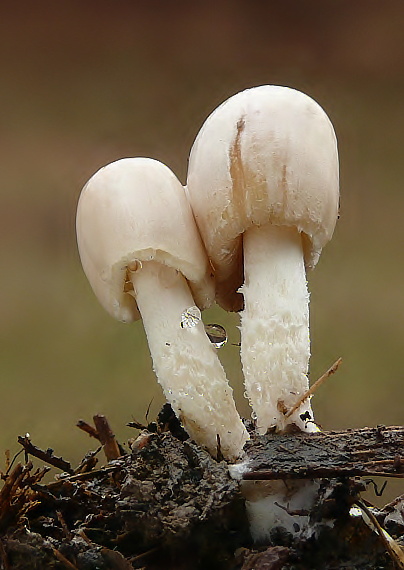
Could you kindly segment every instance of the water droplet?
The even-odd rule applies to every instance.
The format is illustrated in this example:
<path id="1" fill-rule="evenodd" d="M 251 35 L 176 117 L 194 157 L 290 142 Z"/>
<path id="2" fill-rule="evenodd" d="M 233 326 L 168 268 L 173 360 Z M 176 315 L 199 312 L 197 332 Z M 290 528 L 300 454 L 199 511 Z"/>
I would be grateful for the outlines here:
<path id="1" fill-rule="evenodd" d="M 187 309 L 181 314 L 181 328 L 190 328 L 196 326 L 201 320 L 201 312 L 197 306 L 192 306 Z"/>
<path id="2" fill-rule="evenodd" d="M 218 324 L 205 324 L 205 331 L 211 342 L 214 346 L 218 349 L 225 345 L 228 339 L 226 331 L 224 327 Z"/>

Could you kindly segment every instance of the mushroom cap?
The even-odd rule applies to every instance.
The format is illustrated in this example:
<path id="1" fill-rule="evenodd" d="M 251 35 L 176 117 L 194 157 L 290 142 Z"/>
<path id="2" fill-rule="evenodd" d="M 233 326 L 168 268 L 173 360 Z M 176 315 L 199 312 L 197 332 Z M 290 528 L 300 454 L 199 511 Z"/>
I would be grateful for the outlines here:
<path id="1" fill-rule="evenodd" d="M 194 215 L 215 271 L 216 281 L 216 299 L 226 310 L 241 310 L 243 297 L 236 292 L 243 282 L 242 253 L 242 233 L 253 225 L 269 224 L 295 226 L 301 234 L 306 268 L 312 268 L 316 265 L 322 249 L 332 236 L 338 215 L 339 199 L 339 173 L 337 143 L 333 126 L 323 109 L 312 99 L 303 93 L 287 87 L 266 85 L 249 89 L 234 95 L 220 106 L 208 117 L 197 136 L 190 154 L 187 189 Z"/>
<path id="2" fill-rule="evenodd" d="M 83 267 L 89 281 L 102 306 L 116 319 L 126 322 L 137 320 L 140 316 L 134 296 L 127 293 L 127 266 L 131 263 L 153 260 L 180 271 L 187 280 L 197 305 L 202 309 L 210 305 L 214 297 L 214 288 L 211 268 L 199 234 L 183 187 L 169 168 L 160 162 L 149 158 L 126 158 L 107 165 L 94 174 L 84 187 L 79 198 L 76 223 L 78 247 Z"/>

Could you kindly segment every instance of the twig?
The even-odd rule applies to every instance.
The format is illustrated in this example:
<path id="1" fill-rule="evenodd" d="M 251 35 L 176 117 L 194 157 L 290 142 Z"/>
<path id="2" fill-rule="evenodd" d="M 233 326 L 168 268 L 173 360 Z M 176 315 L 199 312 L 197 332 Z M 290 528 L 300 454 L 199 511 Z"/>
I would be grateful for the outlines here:
<path id="1" fill-rule="evenodd" d="M 160 548 L 162 547 L 158 546 L 147 551 L 135 556 L 128 559 L 130 563 L 132 563 L 136 562 L 147 556 L 160 550 L 162 549 Z"/>
<path id="2" fill-rule="evenodd" d="M 18 463 L 12 471 L 7 477 L 5 481 L 4 485 L 0 491 L 0 512 L 2 506 L 9 498 L 12 494 L 12 490 L 18 480 L 19 481 L 24 469 L 22 464 Z"/>
<path id="3" fill-rule="evenodd" d="M 94 469 L 95 466 L 98 462 L 98 458 L 95 456 L 102 450 L 102 446 L 93 451 L 88 452 L 77 467 L 74 472 L 76 474 L 88 472 Z"/>
<path id="4" fill-rule="evenodd" d="M 72 534 L 69 529 L 61 511 L 60 510 L 56 510 L 56 512 L 57 518 L 62 528 L 64 536 L 69 540 L 71 540 L 72 536 Z"/>
<path id="5" fill-rule="evenodd" d="M 386 459 L 384 460 L 378 460 L 362 462 L 363 467 L 364 466 L 372 465 L 390 465 L 392 464 L 397 471 L 399 471 L 401 466 L 401 459 L 398 463 L 396 459 Z"/>
<path id="6" fill-rule="evenodd" d="M 76 534 L 86 541 L 88 545 L 93 546 L 95 545 L 95 543 L 89 539 L 89 538 L 85 533 L 83 529 L 80 529 L 76 531 Z"/>
<path id="7" fill-rule="evenodd" d="M 115 471 L 119 470 L 120 466 L 118 465 L 109 465 L 111 466 L 104 467 L 100 469 L 76 474 L 66 477 L 59 478 L 58 480 L 47 484 L 47 488 L 50 489 L 55 488 L 65 483 L 70 482 L 83 481 L 91 479 L 94 477 L 105 475 L 106 476 Z"/>
<path id="8" fill-rule="evenodd" d="M 141 430 L 146 430 L 147 428 L 147 426 L 135 420 L 128 422 L 126 425 L 129 427 Z"/>
<path id="9" fill-rule="evenodd" d="M 112 431 L 108 421 L 104 415 L 97 414 L 93 417 L 95 428 L 83 420 L 79 420 L 76 425 L 80 429 L 99 441 L 102 444 L 104 452 L 108 461 L 116 459 L 125 453 L 124 449 L 119 444 L 116 440 L 115 436 Z M 76 472 L 80 469 L 78 468 Z"/>
<path id="10" fill-rule="evenodd" d="M 361 501 L 357 500 L 355 504 L 357 505 L 362 512 L 362 516 L 365 522 L 372 530 L 376 531 L 384 545 L 390 557 L 394 562 L 397 567 L 401 570 L 404 570 L 404 552 L 398 544 L 386 531 L 379 523 L 377 519 L 370 509 Z"/>
<path id="11" fill-rule="evenodd" d="M 400 503 L 403 503 L 404 505 L 404 494 L 397 497 L 383 507 L 383 511 L 390 513 L 391 512 L 395 510 Z"/>
<path id="12" fill-rule="evenodd" d="M 57 549 L 54 546 L 50 545 L 53 553 L 55 557 L 60 563 L 64 565 L 64 567 L 70 570 L 78 570 L 77 566 L 72 563 Z"/>
<path id="13" fill-rule="evenodd" d="M 52 468 L 47 466 L 43 466 L 42 468 L 36 470 L 32 475 L 28 475 L 25 482 L 25 486 L 32 487 L 40 482 L 50 470 Z"/>
<path id="14" fill-rule="evenodd" d="M 16 453 L 10 463 L 8 464 L 7 469 L 5 475 L 7 476 L 9 473 L 15 461 L 18 457 L 18 456 L 22 454 L 24 450 L 22 448 L 20 451 Z"/>
<path id="15" fill-rule="evenodd" d="M 95 415 L 93 418 L 94 422 L 98 435 L 99 439 L 103 446 L 104 452 L 108 461 L 114 460 L 120 457 L 121 453 L 118 444 L 109 424 L 105 416 L 103 415 Z"/>
<path id="16" fill-rule="evenodd" d="M 28 436 L 19 436 L 18 441 L 23 447 L 27 455 L 31 455 L 40 459 L 46 463 L 71 474 L 75 473 L 74 472 L 70 463 L 62 458 L 53 455 L 53 450 L 51 449 L 44 451 L 32 444 Z"/>
<path id="17" fill-rule="evenodd" d="M 153 403 L 154 397 L 152 397 L 148 405 L 145 415 L 145 420 L 148 421 L 148 418 L 150 411 L 152 403 Z"/>
<path id="18" fill-rule="evenodd" d="M 100 441 L 100 438 L 98 433 L 96 429 L 92 426 L 83 420 L 79 420 L 76 424 L 77 427 L 85 432 L 92 437 Z"/>
<path id="19" fill-rule="evenodd" d="M 307 391 L 287 413 L 285 417 L 288 418 L 297 410 L 298 410 L 303 403 L 321 386 L 327 378 L 336 372 L 338 368 L 342 361 L 341 356 Z"/>
<path id="20" fill-rule="evenodd" d="M 27 499 L 30 492 L 29 488 L 31 480 L 35 480 L 39 473 L 34 474 L 34 476 L 30 476 L 30 472 L 32 468 L 32 462 L 23 465 L 19 462 L 7 477 L 4 485 L 0 492 L 0 526 L 1 530 L 9 527 L 10 523 L 24 517 L 28 511 L 36 505 L 35 501 Z"/>
<path id="21" fill-rule="evenodd" d="M 367 477 L 400 478 L 404 478 L 404 473 L 396 473 L 377 471 L 369 471 L 364 468 L 348 468 L 332 467 L 328 468 L 314 467 L 312 468 L 305 468 L 288 471 L 282 471 L 278 469 L 274 470 L 265 470 L 249 471 L 243 474 L 242 479 L 255 481 L 264 480 L 291 479 L 305 479 L 326 478 L 349 477 Z"/>

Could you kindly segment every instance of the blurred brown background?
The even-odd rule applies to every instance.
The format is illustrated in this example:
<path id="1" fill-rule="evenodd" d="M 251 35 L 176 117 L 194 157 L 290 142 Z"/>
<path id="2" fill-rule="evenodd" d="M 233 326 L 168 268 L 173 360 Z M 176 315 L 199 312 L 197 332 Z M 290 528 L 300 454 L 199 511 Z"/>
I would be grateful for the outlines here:
<path id="1" fill-rule="evenodd" d="M 150 418 L 154 417 L 164 399 L 153 375 L 141 323 L 127 326 L 113 321 L 98 304 L 82 272 L 75 244 L 75 209 L 81 187 L 99 167 L 118 158 L 137 155 L 154 157 L 168 164 L 184 182 L 189 149 L 204 119 L 222 100 L 247 87 L 266 83 L 287 85 L 306 92 L 324 107 L 334 124 L 340 145 L 342 209 L 336 232 L 309 280 L 311 292 L 312 382 L 340 356 L 344 357 L 340 371 L 326 383 L 313 400 L 317 419 L 326 429 L 402 423 L 404 323 L 403 195 L 404 163 L 404 2 L 372 0 L 194 1 L 19 1 L 0 7 L 0 157 L 1 369 L 0 450 L 17 451 L 16 436 L 29 431 L 36 444 L 52 448 L 76 462 L 91 444 L 74 426 L 78 418 L 90 419 L 95 412 L 106 413 L 121 441 L 134 434 L 125 424 L 133 418 L 143 421 L 151 400 Z M 230 343 L 219 352 L 235 390 L 241 412 L 246 414 L 237 347 Z M 205 319 L 226 325 L 232 343 L 238 341 L 237 318 L 215 309 Z"/>

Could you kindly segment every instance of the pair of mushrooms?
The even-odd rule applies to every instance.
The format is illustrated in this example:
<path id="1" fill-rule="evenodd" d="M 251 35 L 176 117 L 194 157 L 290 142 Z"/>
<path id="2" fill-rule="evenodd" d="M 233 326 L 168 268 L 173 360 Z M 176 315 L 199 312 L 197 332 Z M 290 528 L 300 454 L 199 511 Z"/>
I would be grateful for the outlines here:
<path id="1" fill-rule="evenodd" d="M 191 150 L 187 183 L 185 189 L 169 168 L 157 161 L 146 158 L 125 158 L 102 168 L 88 182 L 81 193 L 77 214 L 77 238 L 83 268 L 101 304 L 116 319 L 129 323 L 142 317 L 156 374 L 167 398 L 191 437 L 215 455 L 219 443 L 225 459 L 234 460 L 240 456 L 248 435 L 237 411 L 225 373 L 200 320 L 195 319 L 194 326 L 181 326 L 188 309 L 196 306 L 203 310 L 215 300 L 226 310 L 241 311 L 241 354 L 246 390 L 260 434 L 273 426 L 282 432 L 290 423 L 305 431 L 316 430 L 309 399 L 291 415 L 287 414 L 308 388 L 308 364 L 310 355 L 308 295 L 305 270 L 315 266 L 323 247 L 332 236 L 338 213 L 338 159 L 336 137 L 331 123 L 322 108 L 305 94 L 286 87 L 260 86 L 237 94 L 226 101 L 207 118 Z"/>

